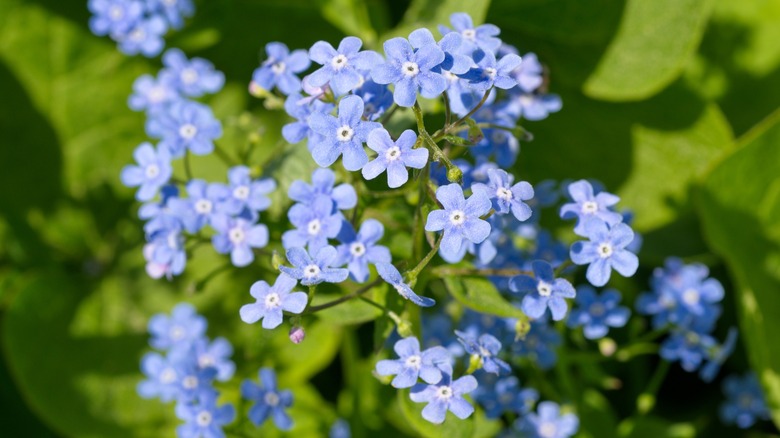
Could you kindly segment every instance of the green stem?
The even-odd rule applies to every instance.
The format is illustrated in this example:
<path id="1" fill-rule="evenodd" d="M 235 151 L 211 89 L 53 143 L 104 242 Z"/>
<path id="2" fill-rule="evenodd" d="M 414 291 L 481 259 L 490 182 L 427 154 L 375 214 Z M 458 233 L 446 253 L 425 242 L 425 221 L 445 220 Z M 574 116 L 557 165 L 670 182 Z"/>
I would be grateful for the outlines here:
<path id="1" fill-rule="evenodd" d="M 184 163 L 185 173 L 187 180 L 192 180 L 193 178 L 191 169 L 190 158 L 190 153 L 189 149 L 185 152 Z"/>
<path id="2" fill-rule="evenodd" d="M 399 108 L 397 104 L 393 103 L 389 109 L 382 115 L 379 121 L 379 123 L 384 124 L 382 125 L 386 124 L 397 110 Z"/>
<path id="3" fill-rule="evenodd" d="M 451 121 L 451 111 L 449 99 L 447 92 L 446 91 L 442 93 L 442 95 L 445 112 L 445 126 L 449 126 L 449 125 Z"/>
<path id="4" fill-rule="evenodd" d="M 390 318 L 396 325 L 400 325 L 403 321 L 397 314 L 385 306 L 378 303 L 372 300 L 362 296 L 360 296 L 357 298 L 363 301 L 372 306 L 377 308 L 383 312 L 383 314 Z"/>
<path id="5" fill-rule="evenodd" d="M 435 161 L 442 162 L 445 166 L 447 170 L 447 179 L 451 182 L 459 182 L 462 176 L 462 171 L 450 161 L 450 160 L 427 131 L 424 124 L 422 109 L 416 101 L 413 108 L 418 127 L 418 134 L 423 140 L 423 145 L 430 151 L 430 160 Z"/>
<path id="6" fill-rule="evenodd" d="M 456 128 L 463 123 L 480 109 L 484 104 L 488 98 L 490 94 L 491 89 L 486 90 L 482 98 L 479 103 L 464 116 L 459 119 L 453 124 L 448 126 L 440 133 L 435 134 L 434 139 L 438 140 L 441 138 L 437 138 L 437 135 L 441 137 L 452 132 L 452 130 Z"/>
<path id="7" fill-rule="evenodd" d="M 656 400 L 656 395 L 670 368 L 670 362 L 663 359 L 656 369 L 646 389 L 637 399 L 637 415 L 640 416 L 647 414 L 654 408 Z"/>
<path id="8" fill-rule="evenodd" d="M 368 291 L 382 282 L 382 278 L 379 278 L 365 286 L 349 294 L 329 302 L 316 306 L 311 306 L 306 309 L 302 314 L 310 314 L 333 307 L 347 301 L 360 296 Z"/>
<path id="9" fill-rule="evenodd" d="M 409 271 L 405 273 L 406 278 L 411 287 L 416 281 L 418 275 L 428 264 L 438 251 L 442 241 L 444 233 L 443 232 L 427 255 L 420 261 L 416 267 Z"/>
<path id="10" fill-rule="evenodd" d="M 237 165 L 235 164 L 239 164 L 227 154 L 222 148 L 215 144 L 214 147 L 214 151 L 217 156 L 227 165 L 231 167 Z"/>
<path id="11" fill-rule="evenodd" d="M 225 264 L 216 268 L 210 272 L 202 279 L 195 283 L 195 290 L 198 291 L 202 290 L 206 285 L 210 281 L 219 274 L 227 270 L 233 266 L 232 263 L 229 262 Z"/>

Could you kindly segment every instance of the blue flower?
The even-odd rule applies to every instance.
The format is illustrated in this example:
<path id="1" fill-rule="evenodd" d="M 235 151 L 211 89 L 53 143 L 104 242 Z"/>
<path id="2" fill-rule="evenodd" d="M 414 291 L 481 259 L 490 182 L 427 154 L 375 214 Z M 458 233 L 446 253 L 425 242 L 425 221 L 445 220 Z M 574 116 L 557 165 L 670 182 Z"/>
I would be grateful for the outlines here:
<path id="1" fill-rule="evenodd" d="M 215 70 L 214 65 L 207 60 L 200 58 L 193 58 L 189 61 L 185 55 L 180 49 L 168 49 L 164 54 L 162 59 L 165 66 L 164 72 L 169 73 L 174 80 L 177 88 L 183 95 L 194 97 L 199 97 L 205 94 L 212 94 L 218 92 L 224 86 L 225 78 L 222 72 Z"/>
<path id="2" fill-rule="evenodd" d="M 512 348 L 515 353 L 519 355 L 528 357 L 536 362 L 541 369 L 548 369 L 555 365 L 557 358 L 555 350 L 562 342 L 560 334 L 552 327 L 548 323 L 545 318 L 540 320 L 532 321 L 530 331 L 526 334 L 525 338 L 513 344 Z"/>
<path id="3" fill-rule="evenodd" d="M 717 343 L 714 338 L 704 333 L 697 332 L 692 330 L 678 329 L 673 332 L 670 337 L 663 341 L 658 355 L 670 362 L 678 360 L 683 369 L 689 372 L 693 372 L 699 368 L 712 349 L 716 347 Z"/>
<path id="4" fill-rule="evenodd" d="M 212 183 L 210 184 L 203 180 L 195 179 L 189 182 L 186 187 L 188 199 L 175 198 L 170 200 L 170 212 L 180 220 L 188 232 L 192 233 L 196 233 L 211 221 L 211 217 L 215 214 L 217 206 L 227 198 L 230 192 L 224 185 Z"/>
<path id="5" fill-rule="evenodd" d="M 112 38 L 118 41 L 120 50 L 127 55 L 132 55 L 141 54 L 147 57 L 153 57 L 158 55 L 162 50 L 164 46 L 163 36 L 167 30 L 167 25 L 164 19 L 157 16 L 152 16 L 146 19 L 142 19 L 134 22 L 132 26 L 126 32 L 119 34 L 112 34 Z"/>
<path id="6" fill-rule="evenodd" d="M 259 376 L 262 386 L 248 379 L 243 381 L 241 387 L 242 398 L 256 402 L 250 409 L 248 415 L 250 419 L 255 425 L 260 426 L 267 420 L 269 416 L 273 418 L 274 424 L 281 430 L 288 430 L 292 428 L 293 422 L 285 410 L 293 404 L 293 396 L 290 390 L 278 390 L 276 376 L 273 370 L 269 368 L 263 368 L 259 370 Z"/>
<path id="7" fill-rule="evenodd" d="M 466 401 L 462 396 L 475 390 L 478 386 L 477 380 L 471 375 L 464 376 L 454 381 L 449 373 L 444 373 L 441 380 L 437 383 L 428 385 L 418 384 L 413 387 L 410 394 L 411 400 L 417 403 L 429 403 L 422 409 L 422 418 L 434 424 L 441 424 L 444 420 L 448 410 L 461 419 L 468 418 L 474 411 L 473 406 Z"/>
<path id="8" fill-rule="evenodd" d="M 404 298 L 421 307 L 429 307 L 434 305 L 435 301 L 431 298 L 418 296 L 404 280 L 397 268 L 389 263 L 377 263 L 376 266 L 379 276 L 386 282 L 395 288 L 396 291 Z"/>
<path id="9" fill-rule="evenodd" d="M 437 44 L 432 33 L 428 29 L 422 28 L 414 31 L 409 35 L 409 41 L 414 49 L 420 49 L 425 46 L 436 45 L 441 49 L 445 56 L 443 61 L 431 70 L 437 73 L 441 73 L 445 71 L 455 75 L 466 73 L 473 64 L 473 59 L 469 56 L 464 55 L 459 52 L 462 42 L 462 38 L 459 33 L 452 32 L 445 34 Z"/>
<path id="10" fill-rule="evenodd" d="M 221 254 L 225 254 L 230 253 L 231 261 L 235 266 L 240 267 L 249 265 L 254 259 L 253 248 L 262 248 L 267 245 L 269 236 L 267 227 L 262 224 L 255 224 L 243 218 L 232 218 L 224 214 L 217 214 L 212 217 L 211 226 L 219 233 L 212 237 L 212 243 L 216 251 Z"/>
<path id="11" fill-rule="evenodd" d="M 546 230 L 540 230 L 536 237 L 536 246 L 530 259 L 537 260 L 544 260 L 550 263 L 555 268 L 561 266 L 568 258 L 568 248 L 562 243 L 554 239 L 550 233 Z"/>
<path id="12" fill-rule="evenodd" d="M 569 413 L 561 415 L 559 405 L 550 401 L 539 402 L 536 413 L 531 412 L 521 419 L 518 428 L 530 438 L 568 438 L 574 435 L 577 431 L 579 427 L 579 419 L 575 414 Z"/>
<path id="13" fill-rule="evenodd" d="M 137 393 L 143 398 L 158 398 L 164 402 L 168 402 L 178 398 L 181 386 L 180 385 L 181 376 L 176 366 L 163 356 L 157 353 L 146 353 L 141 360 L 141 370 L 146 378 L 137 385 Z"/>
<path id="14" fill-rule="evenodd" d="M 473 398 L 484 408 L 487 418 L 499 418 L 506 412 L 517 414 L 527 414 L 539 398 L 539 394 L 536 390 L 529 388 L 521 388 L 519 380 L 514 375 L 496 380 L 489 388 L 480 378 L 479 387 L 474 393 Z M 483 374 L 485 377 L 490 375 Z"/>
<path id="15" fill-rule="evenodd" d="M 484 193 L 479 191 L 474 193 L 466 200 L 459 184 L 448 184 L 437 189 L 436 197 L 444 208 L 429 213 L 425 227 L 426 231 L 443 231 L 443 236 L 440 248 L 440 254 L 445 260 L 452 263 L 459 261 L 462 256 L 461 248 L 465 241 L 480 243 L 486 239 L 490 233 L 491 227 L 487 221 L 479 218 L 488 213 L 491 208 L 491 202 Z"/>
<path id="16" fill-rule="evenodd" d="M 378 84 L 394 84 L 395 88 L 393 93 L 395 104 L 404 107 L 411 107 L 415 103 L 418 89 L 425 98 L 435 98 L 447 89 L 447 82 L 441 74 L 431 70 L 443 63 L 445 57 L 444 53 L 436 44 L 428 44 L 415 50 L 405 38 L 396 37 L 385 42 L 383 46 L 388 58 L 386 62 L 375 66 L 371 72 L 372 79 Z"/>
<path id="17" fill-rule="evenodd" d="M 231 379 L 235 371 L 235 364 L 230 359 L 233 353 L 233 348 L 229 341 L 224 338 L 217 338 L 210 342 L 205 336 L 195 340 L 192 346 L 191 354 L 200 369 L 213 368 L 216 372 L 216 380 L 223 381 L 227 381 Z"/>
<path id="18" fill-rule="evenodd" d="M 488 52 L 495 52 L 501 45 L 501 40 L 495 37 L 500 34 L 500 30 L 497 26 L 490 24 L 485 24 L 475 27 L 472 19 L 467 13 L 454 13 L 450 16 L 450 20 L 455 32 L 459 33 L 463 38 L 462 53 L 469 55 L 478 49 Z M 439 28 L 440 34 L 445 35 L 454 31 L 440 24 Z"/>
<path id="19" fill-rule="evenodd" d="M 536 55 L 536 54 L 529 52 L 522 56 L 522 61 L 519 67 L 514 70 L 513 75 L 517 82 L 520 89 L 526 93 L 531 93 L 538 89 L 544 82 L 544 70 Z"/>
<path id="20" fill-rule="evenodd" d="M 437 346 L 421 351 L 418 339 L 414 337 L 408 337 L 395 342 L 394 349 L 399 358 L 394 360 L 381 360 L 376 365 L 376 372 L 381 376 L 396 375 L 391 384 L 394 388 L 409 388 L 416 384 L 419 378 L 430 384 L 439 383 L 442 379 L 443 373 L 452 374 L 451 356 L 444 347 Z"/>
<path id="21" fill-rule="evenodd" d="M 490 51 L 486 52 L 479 51 L 477 54 L 478 62 L 476 68 L 472 68 L 461 77 L 467 80 L 470 87 L 477 90 L 485 91 L 493 87 L 504 89 L 511 89 L 517 85 L 516 79 L 512 76 L 512 72 L 521 65 L 521 58 L 514 54 L 507 54 L 497 61 L 494 53 Z"/>
<path id="22" fill-rule="evenodd" d="M 253 73 L 252 80 L 262 88 L 270 91 L 276 86 L 283 94 L 288 95 L 301 91 L 301 82 L 297 75 L 309 68 L 310 62 L 307 52 L 301 49 L 295 50 L 291 53 L 285 44 L 278 42 L 270 42 L 265 47 L 267 58 Z"/>
<path id="23" fill-rule="evenodd" d="M 150 244 L 147 260 L 163 266 L 165 271 L 173 275 L 178 275 L 183 272 L 186 262 L 187 257 L 184 245 L 184 238 L 182 234 L 183 229 L 180 221 L 170 216 L 159 217 L 158 228 L 154 229 L 147 237 Z"/>
<path id="24" fill-rule="evenodd" d="M 230 404 L 225 404 L 218 407 L 216 403 L 217 396 L 213 393 L 206 393 L 198 398 L 197 402 L 192 404 L 180 403 L 176 406 L 176 413 L 179 418 L 185 421 L 186 423 L 177 427 L 177 436 L 181 438 L 221 438 L 225 436 L 222 427 L 233 422 L 235 418 L 236 414 L 234 407 Z"/>
<path id="25" fill-rule="evenodd" d="M 136 193 L 136 198 L 140 201 L 148 201 L 155 197 L 161 187 L 167 183 L 172 175 L 171 158 L 167 149 L 163 147 L 155 149 L 149 142 L 144 142 L 136 148 L 133 154 L 138 165 L 129 165 L 124 167 L 121 173 L 121 180 L 124 185 L 128 187 L 140 187 Z"/>
<path id="26" fill-rule="evenodd" d="M 349 424 L 346 420 L 340 418 L 335 421 L 330 428 L 328 438 L 351 438 L 351 430 Z"/>
<path id="27" fill-rule="evenodd" d="M 731 327 L 728 332 L 726 338 L 722 344 L 711 349 L 708 355 L 707 362 L 701 367 L 699 375 L 702 380 L 709 383 L 716 377 L 722 365 L 734 351 L 736 344 L 738 332 L 735 327 Z"/>
<path id="28" fill-rule="evenodd" d="M 228 172 L 229 188 L 228 192 L 229 194 L 223 202 L 219 204 L 219 210 L 231 215 L 239 215 L 246 209 L 253 213 L 264 211 L 271 205 L 270 199 L 266 196 L 276 189 L 276 184 L 274 180 L 270 178 L 259 180 L 252 180 L 250 168 L 242 165 L 231 167 Z"/>
<path id="29" fill-rule="evenodd" d="M 578 265 L 588 264 L 586 277 L 591 284 L 598 287 L 603 286 L 608 282 L 613 268 L 623 276 L 630 277 L 635 273 L 638 267 L 638 257 L 624 248 L 634 239 L 634 234 L 630 227 L 622 223 L 618 223 L 610 227 L 607 223 L 597 217 L 592 217 L 585 222 L 582 233 L 590 241 L 578 241 L 573 244 L 570 251 L 570 256 L 573 262 Z"/>
<path id="30" fill-rule="evenodd" d="M 582 326 L 585 337 L 589 339 L 598 339 L 606 336 L 610 327 L 624 327 L 630 315 L 630 310 L 623 306 L 619 306 L 621 295 L 617 290 L 607 289 L 599 296 L 594 289 L 588 286 L 579 286 L 577 290 L 576 301 L 579 307 L 572 310 L 570 317 L 567 322 L 570 328 Z"/>
<path id="31" fill-rule="evenodd" d="M 354 93 L 363 99 L 364 103 L 364 117 L 370 121 L 376 121 L 393 105 L 393 95 L 387 85 L 379 84 L 369 79 L 364 82 Z"/>
<path id="32" fill-rule="evenodd" d="M 359 96 L 350 95 L 341 99 L 338 108 L 338 118 L 324 113 L 312 113 L 308 118 L 309 125 L 313 131 L 324 137 L 312 147 L 312 155 L 316 163 L 323 168 L 332 165 L 343 153 L 343 166 L 350 171 L 360 170 L 369 160 L 363 146 L 367 139 L 370 132 L 381 127 L 380 123 L 361 121 L 365 107 L 363 101 Z"/>
<path id="33" fill-rule="evenodd" d="M 357 234 L 349 222 L 343 221 L 340 232 L 337 238 L 343 243 L 337 247 L 338 254 L 337 265 L 347 265 L 352 278 L 357 282 L 361 283 L 367 280 L 369 275 L 368 264 L 390 263 L 392 259 L 388 248 L 377 244 L 384 234 L 384 227 L 380 222 L 374 219 L 367 219 L 361 225 L 359 232 Z"/>
<path id="34" fill-rule="evenodd" d="M 577 218 L 577 223 L 574 229 L 575 233 L 583 236 L 586 219 L 594 217 L 598 217 L 609 225 L 613 225 L 622 222 L 622 215 L 609 209 L 619 202 L 620 198 L 612 194 L 605 192 L 601 192 L 595 195 L 592 185 L 587 180 L 579 180 L 568 185 L 568 192 L 574 202 L 567 203 L 562 206 L 560 210 L 560 217 L 566 219 Z"/>
<path id="35" fill-rule="evenodd" d="M 214 116 L 210 108 L 200 103 L 189 101 L 178 101 L 173 103 L 167 108 L 159 112 L 154 113 L 147 121 L 146 130 L 151 137 L 163 139 L 160 146 L 168 148 L 173 157 L 182 157 L 188 147 L 193 154 L 200 155 L 210 154 L 214 148 L 213 141 L 222 136 L 222 128 L 220 123 Z"/>
<path id="36" fill-rule="evenodd" d="M 89 0 L 88 5 L 89 10 L 94 14 L 90 17 L 89 24 L 90 30 L 96 35 L 100 36 L 111 35 L 121 35 L 127 33 L 132 27 L 136 23 L 140 20 L 143 14 L 143 5 L 140 1 L 132 0 Z"/>
<path id="37" fill-rule="evenodd" d="M 172 213 L 170 207 L 170 202 L 179 198 L 179 189 L 176 185 L 170 184 L 166 184 L 160 190 L 160 195 L 159 200 L 145 203 L 138 209 L 138 217 L 148 222 L 144 226 L 144 230 L 147 234 L 147 238 L 156 231 L 160 229 L 165 228 L 171 219 L 177 221 L 177 216 Z"/>
<path id="38" fill-rule="evenodd" d="M 501 351 L 501 343 L 496 337 L 486 333 L 479 336 L 479 338 L 460 331 L 455 331 L 459 341 L 464 345 L 467 354 L 476 355 L 480 357 L 484 371 L 498 375 L 502 370 L 507 371 L 511 371 L 510 366 L 504 361 L 495 356 Z"/>
<path id="39" fill-rule="evenodd" d="M 194 357 L 188 355 L 184 356 L 169 355 L 176 367 L 179 378 L 178 382 L 179 386 L 178 397 L 179 402 L 189 403 L 195 401 L 203 395 L 215 392 L 212 385 L 217 373 L 216 369 L 212 367 L 203 368 L 199 367 Z"/>
<path id="40" fill-rule="evenodd" d="M 325 246 L 318 250 L 313 259 L 303 248 L 297 247 L 288 249 L 286 253 L 287 259 L 295 267 L 279 266 L 280 270 L 290 276 L 301 281 L 301 284 L 307 286 L 314 285 L 322 282 L 337 283 L 344 281 L 348 277 L 349 273 L 348 269 L 338 268 L 332 268 L 337 258 L 337 252 L 335 248 L 331 246 Z"/>
<path id="41" fill-rule="evenodd" d="M 190 17 L 194 15 L 195 9 L 192 0 L 147 0 L 147 4 L 150 10 L 162 14 L 174 30 L 175 29 L 180 29 L 184 24 L 184 18 Z"/>
<path id="42" fill-rule="evenodd" d="M 487 171 L 489 180 L 489 184 L 477 183 L 472 186 L 472 192 L 483 191 L 488 198 L 493 200 L 493 208 L 499 214 L 506 214 L 510 212 L 520 221 L 524 221 L 530 218 L 532 212 L 530 207 L 524 202 L 533 198 L 534 194 L 533 188 L 528 182 L 522 181 L 513 185 L 514 177 L 503 170 L 499 169 L 491 169 Z"/>
<path id="43" fill-rule="evenodd" d="M 336 238 L 342 226 L 342 214 L 333 212 L 333 202 L 326 197 L 315 198 L 311 205 L 301 204 L 294 204 L 288 212 L 288 219 L 297 229 L 285 231 L 282 237 L 282 243 L 285 249 L 308 246 L 309 251 L 314 253 L 328 244 L 328 239 Z"/>
<path id="44" fill-rule="evenodd" d="M 311 114 L 316 113 L 329 114 L 335 106 L 318 100 L 308 102 L 298 93 L 293 93 L 285 101 L 285 111 L 296 120 L 283 126 L 282 131 L 282 135 L 287 142 L 294 144 L 299 142 L 308 137 L 308 147 L 310 151 L 316 143 L 322 140 L 322 136 L 311 129 L 308 122 L 308 118 Z"/>
<path id="45" fill-rule="evenodd" d="M 128 106 L 135 111 L 147 111 L 152 112 L 160 110 L 170 103 L 180 98 L 175 85 L 174 78 L 169 73 L 161 72 L 157 78 L 147 74 L 141 76 L 136 79 L 133 84 L 133 93 L 128 100 Z"/>
<path id="46" fill-rule="evenodd" d="M 308 76 L 308 82 L 315 87 L 322 87 L 327 84 L 338 97 L 358 87 L 364 79 L 359 72 L 370 70 L 373 66 L 382 62 L 382 56 L 373 51 L 360 51 L 363 42 L 357 37 L 351 36 L 343 39 L 336 50 L 332 45 L 323 41 L 316 42 L 309 50 L 309 57 L 316 63 L 323 66 Z"/>
<path id="47" fill-rule="evenodd" d="M 148 323 L 148 330 L 151 336 L 150 345 L 155 348 L 163 350 L 168 350 L 178 346 L 184 346 L 186 348 L 198 339 L 204 336 L 206 331 L 207 323 L 205 318 L 197 314 L 196 310 L 192 305 L 185 303 L 180 303 L 174 307 L 170 317 L 165 314 L 157 314 L 151 317 Z"/>
<path id="48" fill-rule="evenodd" d="M 255 303 L 247 304 L 241 307 L 240 312 L 241 319 L 246 323 L 252 324 L 263 318 L 262 326 L 266 329 L 273 329 L 279 326 L 283 320 L 283 310 L 298 315 L 305 309 L 307 302 L 307 294 L 303 292 L 290 292 L 297 284 L 296 280 L 283 272 L 277 278 L 275 284 L 271 287 L 266 281 L 256 281 L 250 289 L 250 294 L 256 299 Z"/>
<path id="49" fill-rule="evenodd" d="M 561 321 L 566 315 L 568 308 L 565 298 L 573 298 L 577 295 L 571 283 L 564 279 L 555 279 L 552 266 L 547 261 L 537 260 L 532 263 L 534 277 L 522 275 L 511 278 L 509 286 L 513 292 L 526 293 L 522 301 L 521 308 L 525 314 L 534 319 L 542 317 L 549 306 L 554 321 Z"/>
<path id="50" fill-rule="evenodd" d="M 362 172 L 365 179 L 370 180 L 375 178 L 383 172 L 387 171 L 388 184 L 389 188 L 398 188 L 408 181 L 408 171 L 406 167 L 420 169 L 424 168 L 428 161 L 429 151 L 423 147 L 412 149 L 417 140 L 417 135 L 411 130 L 405 130 L 394 143 L 386 129 L 381 128 L 371 132 L 368 137 L 368 147 L 376 152 L 378 156 L 363 167 Z"/>
<path id="51" fill-rule="evenodd" d="M 347 210 L 355 207 L 357 203 L 357 195 L 355 189 L 351 185 L 344 183 L 334 187 L 335 181 L 335 173 L 329 169 L 317 169 L 312 174 L 312 184 L 310 185 L 302 181 L 298 180 L 293 181 L 288 192 L 288 196 L 295 201 L 307 205 L 312 205 L 316 199 L 323 198 L 329 198 L 332 202 L 334 210 Z"/>
<path id="52" fill-rule="evenodd" d="M 768 420 L 770 417 L 769 412 L 762 389 L 756 376 L 752 371 L 743 376 L 731 375 L 724 380 L 722 389 L 728 399 L 720 406 L 720 415 L 723 422 L 727 424 L 734 424 L 743 429 L 747 429 L 753 425 L 759 420 Z"/>

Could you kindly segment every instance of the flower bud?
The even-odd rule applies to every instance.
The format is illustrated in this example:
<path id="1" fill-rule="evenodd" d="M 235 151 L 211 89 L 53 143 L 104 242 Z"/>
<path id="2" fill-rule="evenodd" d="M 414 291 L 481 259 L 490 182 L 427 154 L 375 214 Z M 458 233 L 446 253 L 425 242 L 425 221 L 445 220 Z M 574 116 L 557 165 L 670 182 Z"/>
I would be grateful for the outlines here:
<path id="1" fill-rule="evenodd" d="M 414 336 L 414 335 L 411 322 L 410 322 L 406 320 L 402 320 L 401 322 L 397 324 L 397 330 L 400 336 L 405 337 L 403 338 Z"/>
<path id="2" fill-rule="evenodd" d="M 290 341 L 296 344 L 300 344 L 304 340 L 305 336 L 305 332 L 303 328 L 299 326 L 295 326 L 290 329 L 289 336 Z"/>
<path id="3" fill-rule="evenodd" d="M 455 183 L 457 183 L 461 181 L 463 175 L 462 170 L 458 167 L 454 165 L 452 165 L 447 171 L 447 177 L 448 181 Z"/>

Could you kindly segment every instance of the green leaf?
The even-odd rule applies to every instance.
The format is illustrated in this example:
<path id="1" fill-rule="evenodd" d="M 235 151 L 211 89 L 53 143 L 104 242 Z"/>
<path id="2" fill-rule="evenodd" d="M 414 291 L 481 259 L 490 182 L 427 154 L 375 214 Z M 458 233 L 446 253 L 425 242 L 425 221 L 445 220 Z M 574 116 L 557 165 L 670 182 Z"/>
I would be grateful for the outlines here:
<path id="1" fill-rule="evenodd" d="M 461 420 L 448 411 L 444 422 L 440 425 L 435 425 L 422 418 L 421 412 L 425 404 L 412 402 L 409 396 L 409 390 L 399 390 L 397 393 L 397 399 L 406 420 L 419 435 L 426 438 L 472 438 L 474 429 L 474 422 L 472 418 Z"/>
<path id="2" fill-rule="evenodd" d="M 586 94 L 595 98 L 614 101 L 640 100 L 652 96 L 674 81 L 680 74 L 695 51 L 703 35 L 711 7 L 711 0 L 628 0 L 618 31 L 596 69 L 585 83 L 583 88 Z"/>
<path id="3" fill-rule="evenodd" d="M 739 306 L 739 320 L 751 364 L 762 382 L 773 419 L 780 426 L 780 345 L 775 337 L 780 330 L 780 265 L 780 146 L 780 110 L 752 131 L 738 143 L 742 147 L 712 171 L 701 194 L 700 210 L 706 237 L 714 250 L 724 258 L 736 282 L 736 293 Z"/>
<path id="4" fill-rule="evenodd" d="M 368 8 L 365 0 L 320 0 L 320 6 L 323 17 L 346 34 L 361 38 L 366 46 L 373 46 L 376 42 L 377 35 L 371 24 Z"/>
<path id="5" fill-rule="evenodd" d="M 359 299 L 355 298 L 340 304 L 318 312 L 316 314 L 319 318 L 330 323 L 340 325 L 349 325 L 358 324 L 373 320 L 381 316 L 382 312 L 377 308 Z M 340 298 L 342 295 L 327 293 L 317 293 L 314 298 L 312 305 L 317 306 Z M 370 299 L 374 294 L 378 293 L 378 289 L 384 286 L 380 286 L 372 291 L 364 295 Z"/>
<path id="6" fill-rule="evenodd" d="M 523 312 L 504 298 L 489 279 L 478 277 L 465 277 L 459 278 L 452 276 L 444 278 L 444 282 L 451 295 L 458 301 L 465 306 L 479 312 L 495 315 L 500 317 L 525 319 L 527 318 Z"/>

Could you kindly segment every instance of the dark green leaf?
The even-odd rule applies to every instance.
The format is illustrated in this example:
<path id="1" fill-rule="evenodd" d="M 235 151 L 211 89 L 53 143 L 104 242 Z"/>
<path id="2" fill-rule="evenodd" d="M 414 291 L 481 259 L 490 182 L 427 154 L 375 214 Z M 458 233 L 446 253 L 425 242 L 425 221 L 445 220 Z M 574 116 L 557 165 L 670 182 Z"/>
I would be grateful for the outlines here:
<path id="1" fill-rule="evenodd" d="M 523 312 L 503 297 L 501 295 L 492 282 L 485 278 L 475 277 L 448 277 L 443 280 L 451 295 L 458 301 L 465 306 L 479 312 L 485 313 L 508 318 L 519 318 L 523 319 L 527 318 Z"/>

